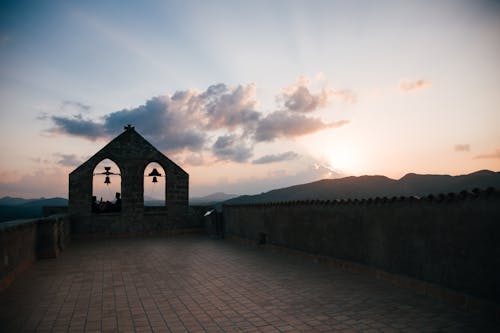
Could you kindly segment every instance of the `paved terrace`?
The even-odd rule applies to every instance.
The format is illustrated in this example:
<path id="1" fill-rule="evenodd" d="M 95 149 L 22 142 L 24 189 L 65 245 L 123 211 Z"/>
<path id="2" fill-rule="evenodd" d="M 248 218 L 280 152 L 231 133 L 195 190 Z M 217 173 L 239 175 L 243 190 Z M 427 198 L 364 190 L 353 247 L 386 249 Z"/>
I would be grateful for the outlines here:
<path id="1" fill-rule="evenodd" d="M 343 271 L 321 264 L 317 264 L 295 256 L 271 252 L 230 242 L 190 236 L 129 238 L 105 240 L 76 241 L 57 259 L 38 261 L 6 290 L 0 294 L 0 331 L 5 332 L 257 332 L 427 332 L 499 331 L 499 327 L 437 301 L 362 275 Z"/>

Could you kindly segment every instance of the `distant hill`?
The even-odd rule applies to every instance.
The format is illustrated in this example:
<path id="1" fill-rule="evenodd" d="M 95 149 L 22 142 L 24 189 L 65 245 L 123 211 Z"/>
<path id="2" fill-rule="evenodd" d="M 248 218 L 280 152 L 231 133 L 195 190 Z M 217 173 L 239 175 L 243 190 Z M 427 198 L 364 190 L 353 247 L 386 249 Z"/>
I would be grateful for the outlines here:
<path id="1" fill-rule="evenodd" d="M 227 194 L 222 192 L 218 192 L 206 196 L 190 198 L 189 200 L 189 204 L 192 205 L 212 205 L 216 203 L 228 200 L 239 196 L 235 194 Z"/>
<path id="2" fill-rule="evenodd" d="M 163 206 L 165 205 L 165 201 L 163 200 L 157 200 L 153 199 L 151 200 L 145 200 L 144 203 L 145 206 Z"/>
<path id="3" fill-rule="evenodd" d="M 68 206 L 68 200 L 63 198 L 51 198 L 29 199 L 6 197 L 0 198 L 0 222 L 18 219 L 22 219 L 33 218 L 42 216 L 42 206 Z"/>
<path id="4" fill-rule="evenodd" d="M 28 199 L 12 197 L 6 196 L 7 197 L 0 198 L 0 205 L 8 205 L 8 206 L 24 204 L 29 202 L 39 200 L 44 198 L 36 199 Z"/>
<path id="5" fill-rule="evenodd" d="M 310 200 L 317 199 L 324 200 L 356 198 L 360 199 L 381 196 L 422 196 L 430 194 L 446 193 L 453 192 L 457 193 L 463 190 L 471 190 L 475 188 L 483 188 L 491 187 L 500 188 L 500 173 L 487 170 L 483 170 L 466 175 L 457 176 L 441 175 L 422 175 L 410 173 L 398 180 L 391 179 L 384 176 L 371 176 L 349 177 L 337 179 L 326 179 L 310 183 L 283 188 L 274 190 L 257 195 L 246 195 L 240 196 L 218 192 L 207 196 L 192 198 L 189 201 L 191 205 L 213 205 L 219 203 L 231 204 L 252 203 L 259 203 L 296 200 Z M 33 218 L 42 216 L 42 206 L 68 206 L 68 200 L 63 198 L 53 198 L 27 199 L 8 197 L 2 197 L 0 201 L 0 222 L 17 219 Z M 155 200 L 146 200 L 146 205 L 164 205 L 163 201 Z"/>
<path id="6" fill-rule="evenodd" d="M 381 196 L 422 196 L 430 194 L 457 192 L 479 188 L 495 187 L 500 189 L 500 173 L 487 170 L 483 170 L 466 175 L 457 176 L 441 175 L 421 175 L 410 173 L 398 180 L 391 179 L 384 176 L 371 176 L 349 177 L 337 179 L 326 179 L 310 183 L 283 188 L 274 190 L 257 195 L 246 195 L 225 201 L 225 204 L 259 203 L 298 200 L 308 200 L 319 199 L 324 200 L 356 198 L 360 199 Z"/>

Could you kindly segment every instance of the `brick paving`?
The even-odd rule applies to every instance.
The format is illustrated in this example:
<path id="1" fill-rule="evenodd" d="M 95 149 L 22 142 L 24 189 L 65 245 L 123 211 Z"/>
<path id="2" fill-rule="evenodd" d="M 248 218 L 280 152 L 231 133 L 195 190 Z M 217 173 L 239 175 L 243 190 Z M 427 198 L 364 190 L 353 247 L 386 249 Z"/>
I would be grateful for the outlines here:
<path id="1" fill-rule="evenodd" d="M 242 246 L 231 242 L 192 236 L 129 238 L 105 240 L 76 241 L 57 259 L 38 261 L 6 290 L 0 294 L 0 331 L 5 332 L 433 332 L 489 332 L 500 331 L 500 327 L 440 302 L 362 275 L 343 271 L 286 254 L 273 253 L 258 248 Z"/>

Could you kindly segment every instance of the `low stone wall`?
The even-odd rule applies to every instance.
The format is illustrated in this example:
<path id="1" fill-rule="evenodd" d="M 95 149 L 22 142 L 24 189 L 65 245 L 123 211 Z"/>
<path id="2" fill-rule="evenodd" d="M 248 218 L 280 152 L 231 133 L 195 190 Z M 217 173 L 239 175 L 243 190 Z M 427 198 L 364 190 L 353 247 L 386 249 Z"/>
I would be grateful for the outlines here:
<path id="1" fill-rule="evenodd" d="M 187 229 L 200 228 L 201 226 L 198 219 L 191 216 L 186 207 L 177 207 L 173 206 L 169 208 L 161 206 L 142 207 L 134 214 L 127 214 L 126 212 L 94 213 L 72 215 L 71 219 L 72 223 L 72 232 L 74 236 L 80 237 L 84 237 L 96 235 L 101 236 L 117 236 L 171 233 L 175 231 Z"/>
<path id="2" fill-rule="evenodd" d="M 43 258 L 55 258 L 67 246 L 70 241 L 70 223 L 67 215 L 54 215 L 49 217 L 26 220 L 19 220 L 8 222 L 0 223 L 0 253 L 1 257 L 0 274 L 0 291 L 6 288 L 15 278 L 20 273 L 29 267 L 36 259 Z"/>
<path id="3" fill-rule="evenodd" d="M 205 214 L 209 211 L 214 209 L 212 206 L 208 205 L 190 205 L 189 208 L 188 217 L 188 221 L 189 219 L 191 225 L 199 227 L 205 229 Z"/>
<path id="4" fill-rule="evenodd" d="M 203 219 L 203 223 L 205 232 L 209 237 L 214 238 L 224 238 L 224 227 L 223 223 L 222 212 L 217 211 L 214 207 L 214 209 L 209 210 L 204 214 Z"/>
<path id="5" fill-rule="evenodd" d="M 46 217 L 58 214 L 68 214 L 68 206 L 43 206 L 42 209 L 42 216 L 45 217 Z"/>
<path id="6" fill-rule="evenodd" d="M 364 200 L 320 201 L 305 201 L 249 205 L 226 205 L 223 209 L 225 229 L 229 236 L 247 239 L 253 242 L 302 251 L 313 255 L 330 257 L 344 262 L 357 264 L 381 272 L 408 277 L 447 288 L 499 304 L 500 298 L 500 193 L 492 189 L 486 191 L 466 192 L 421 198 L 379 198 Z"/>

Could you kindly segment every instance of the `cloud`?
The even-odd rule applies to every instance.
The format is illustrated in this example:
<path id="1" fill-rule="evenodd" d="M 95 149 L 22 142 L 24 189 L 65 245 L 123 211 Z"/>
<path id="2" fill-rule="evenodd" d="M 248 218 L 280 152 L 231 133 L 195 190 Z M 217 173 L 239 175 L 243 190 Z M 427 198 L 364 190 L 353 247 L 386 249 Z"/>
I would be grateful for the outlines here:
<path id="1" fill-rule="evenodd" d="M 469 152 L 470 150 L 470 144 L 457 144 L 454 146 L 454 150 L 458 152 Z"/>
<path id="2" fill-rule="evenodd" d="M 288 138 L 292 138 L 316 132 L 323 129 L 339 127 L 348 123 L 350 121 L 345 120 L 329 123 L 324 123 L 321 119 L 308 117 L 301 115 L 288 113 L 284 111 L 276 111 L 263 118 L 258 124 L 254 137 L 257 142 L 268 141 L 272 141 L 277 138 L 281 137 Z"/>
<path id="3" fill-rule="evenodd" d="M 110 138 L 121 132 L 124 124 L 132 124 L 157 148 L 168 153 L 180 153 L 184 152 L 199 153 L 210 151 L 219 161 L 224 159 L 240 162 L 248 160 L 252 154 L 253 144 L 258 142 L 272 141 L 278 138 L 288 139 L 325 129 L 344 125 L 347 121 L 327 123 L 318 118 L 306 117 L 300 113 L 306 113 L 327 105 L 331 97 L 341 98 L 347 101 L 355 99 L 355 95 L 349 91 L 322 88 L 319 92 L 311 92 L 308 87 L 309 81 L 305 78 L 301 78 L 294 84 L 284 89 L 277 100 L 283 103 L 277 110 L 264 117 L 262 110 L 258 109 L 255 84 L 242 84 L 232 87 L 221 83 L 212 85 L 202 92 L 191 89 L 178 91 L 171 95 L 167 94 L 153 97 L 141 105 L 112 112 L 98 119 L 92 119 L 79 112 L 71 116 L 51 115 L 39 115 L 38 120 L 50 119 L 53 125 L 49 132 L 81 137 L 91 140 Z M 67 100 L 62 104 L 78 111 L 90 110 L 90 106 L 80 102 Z"/>
<path id="4" fill-rule="evenodd" d="M 38 158 L 29 158 L 29 160 L 38 164 L 42 164 L 46 165 L 54 163 L 50 160 L 45 158 L 36 157 Z"/>
<path id="5" fill-rule="evenodd" d="M 73 154 L 68 154 L 56 153 L 58 154 L 53 154 L 60 159 L 56 162 L 61 166 L 74 167 L 80 165 L 83 161 L 75 155 Z"/>
<path id="6" fill-rule="evenodd" d="M 90 110 L 91 108 L 91 106 L 87 104 L 81 103 L 83 102 L 68 100 L 66 100 L 62 102 L 61 107 L 62 109 L 73 108 L 71 109 L 76 109 L 80 111 L 86 112 Z"/>
<path id="7" fill-rule="evenodd" d="M 204 132 L 200 129 L 201 124 L 197 120 L 197 116 L 189 108 L 190 104 L 189 100 L 184 103 L 179 103 L 167 95 L 154 97 L 141 106 L 131 109 L 124 109 L 110 114 L 105 117 L 103 126 L 109 136 L 120 131 L 124 124 L 133 124 L 140 129 L 151 142 L 160 149 L 172 152 L 184 149 L 189 149 L 193 151 L 198 151 L 202 149 L 206 138 Z"/>
<path id="8" fill-rule="evenodd" d="M 247 146 L 243 143 L 239 141 L 236 135 L 225 135 L 219 137 L 213 145 L 212 150 L 213 154 L 217 157 L 223 160 L 228 160 L 236 162 L 244 162 L 248 160 L 252 155 L 252 148 Z"/>
<path id="9" fill-rule="evenodd" d="M 500 159 L 500 148 L 498 149 L 496 149 L 496 151 L 492 153 L 486 154 L 481 154 L 474 157 L 474 159 Z"/>
<path id="10" fill-rule="evenodd" d="M 353 91 L 346 89 L 342 90 L 333 90 L 331 91 L 331 95 L 340 100 L 346 103 L 352 103 L 350 104 L 356 103 L 358 99 L 356 94 Z"/>
<path id="11" fill-rule="evenodd" d="M 16 182 L 20 180 L 22 176 L 20 172 L 17 169 L 11 170 L 0 169 L 0 184 L 5 183 L 11 183 Z"/>
<path id="12" fill-rule="evenodd" d="M 49 113 L 45 112 L 40 112 L 36 117 L 35 119 L 44 121 L 45 120 L 49 119 L 50 118 Z"/>
<path id="13" fill-rule="evenodd" d="M 205 160 L 202 154 L 197 153 L 193 153 L 184 158 L 183 164 L 185 164 L 193 166 L 199 166 L 204 164 L 205 162 Z"/>
<path id="14" fill-rule="evenodd" d="M 197 190 L 207 194 L 219 191 L 228 193 L 251 194 L 255 194 L 264 192 L 279 188 L 287 187 L 293 184 L 302 184 L 327 178 L 338 178 L 344 175 L 333 172 L 327 168 L 313 164 L 307 163 L 303 168 L 295 171 L 288 170 L 270 170 L 267 175 L 262 178 L 258 177 L 245 175 L 236 181 L 221 180 L 214 185 L 201 186 L 197 186 Z"/>
<path id="15" fill-rule="evenodd" d="M 292 160 L 300 156 L 296 153 L 292 151 L 288 151 L 281 154 L 275 154 L 265 155 L 257 159 L 252 161 L 253 164 L 265 164 L 284 161 Z"/>
<path id="16" fill-rule="evenodd" d="M 431 81 L 423 79 L 417 79 L 419 80 L 409 81 L 404 81 L 400 82 L 399 87 L 400 90 L 404 92 L 408 92 L 425 88 L 426 87 L 431 85 Z"/>
<path id="17" fill-rule="evenodd" d="M 255 93 L 255 84 L 239 85 L 233 89 L 229 89 L 225 84 L 217 84 L 209 87 L 200 97 L 202 104 L 205 108 L 208 119 L 207 128 L 213 129 L 226 128 L 232 130 L 239 126 L 245 125 L 246 126 L 251 123 L 255 123 L 260 117 L 260 113 L 255 110 L 257 103 Z"/>
<path id="18" fill-rule="evenodd" d="M 30 198 L 51 197 L 57 196 L 60 197 L 67 197 L 68 181 L 68 171 L 64 168 L 61 167 L 51 168 L 49 172 L 44 168 L 36 170 L 31 174 L 27 175 L 23 175 L 15 179 L 8 180 L 0 176 L 0 197 L 8 195 L 9 196 Z"/>
<path id="19" fill-rule="evenodd" d="M 95 140 L 101 137 L 105 136 L 105 131 L 102 125 L 91 120 L 86 120 L 81 117 L 81 115 L 76 115 L 72 117 L 51 116 L 51 120 L 54 122 L 54 126 L 51 130 L 51 132 L 58 133 L 66 134 L 74 136 L 83 137 L 91 140 Z"/>
<path id="20" fill-rule="evenodd" d="M 327 105 L 333 92 L 329 89 L 323 88 L 317 93 L 313 93 L 309 90 L 310 80 L 305 77 L 300 77 L 297 82 L 288 87 L 284 88 L 282 94 L 277 98 L 283 102 L 285 110 L 296 112 L 306 113 L 314 111 Z"/>
<path id="21" fill-rule="evenodd" d="M 177 91 L 173 96 L 167 95 L 153 97 L 143 105 L 133 108 L 113 112 L 105 116 L 100 122 L 84 119 L 80 113 L 72 117 L 51 116 L 54 125 L 53 132 L 83 137 L 93 140 L 100 138 L 109 137 L 120 132 L 124 124 L 133 124 L 143 132 L 147 138 L 160 149 L 172 152 L 184 149 L 199 151 L 203 148 L 206 141 L 205 130 L 225 129 L 233 131 L 238 127 L 249 127 L 259 119 L 260 113 L 252 109 L 258 104 L 255 98 L 255 84 L 239 85 L 233 89 L 223 84 L 217 84 L 209 87 L 206 91 L 199 93 L 193 90 Z M 78 105 L 72 101 L 70 105 Z"/>

